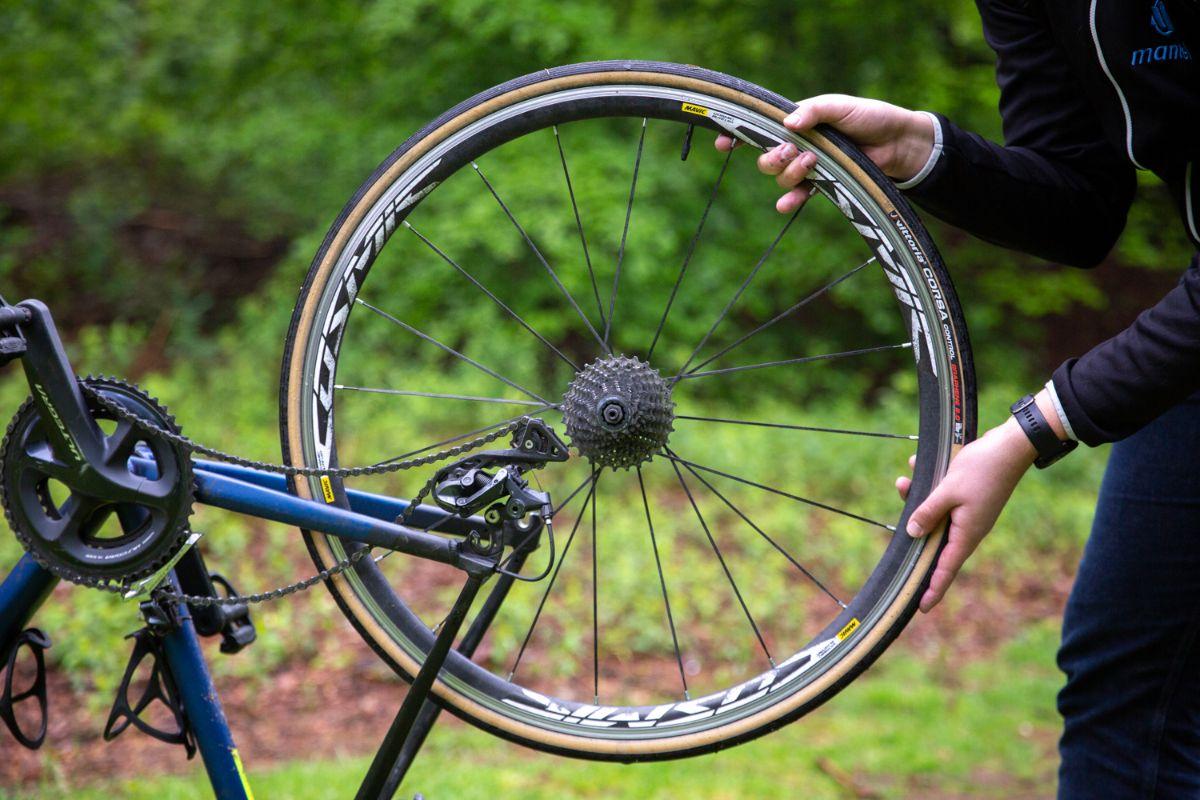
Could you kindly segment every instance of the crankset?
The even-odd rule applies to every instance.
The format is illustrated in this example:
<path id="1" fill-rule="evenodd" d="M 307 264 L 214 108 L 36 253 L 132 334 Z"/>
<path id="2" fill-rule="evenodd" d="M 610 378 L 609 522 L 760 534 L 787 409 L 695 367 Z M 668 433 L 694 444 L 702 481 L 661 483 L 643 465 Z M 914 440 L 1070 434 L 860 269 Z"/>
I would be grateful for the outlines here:
<path id="1" fill-rule="evenodd" d="M 150 436 L 96 400 L 96 396 L 157 428 L 179 431 L 167 409 L 137 387 L 114 379 L 88 377 L 81 382 L 90 417 L 87 428 L 92 437 L 70 436 L 54 405 L 45 402 L 34 383 L 35 394 L 16 412 L 0 450 L 0 495 L 9 524 L 26 550 L 46 569 L 71 582 L 91 586 L 126 584 L 150 576 L 172 561 L 187 541 L 193 489 L 192 465 L 187 452 L 173 442 Z M 126 464 L 135 451 L 156 465 L 150 477 L 131 474 Z"/>

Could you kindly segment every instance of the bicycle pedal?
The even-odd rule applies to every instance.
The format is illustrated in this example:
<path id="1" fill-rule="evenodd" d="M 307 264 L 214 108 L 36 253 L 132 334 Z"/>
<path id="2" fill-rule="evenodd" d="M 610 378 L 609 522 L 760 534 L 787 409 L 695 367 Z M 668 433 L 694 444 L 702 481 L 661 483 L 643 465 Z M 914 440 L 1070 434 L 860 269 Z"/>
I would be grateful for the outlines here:
<path id="1" fill-rule="evenodd" d="M 219 647 L 221 652 L 227 654 L 236 654 L 257 639 L 257 633 L 249 612 L 249 604 L 244 602 L 231 605 L 214 606 L 207 610 L 215 610 L 220 618 L 219 630 L 222 640 Z M 240 593 L 236 589 L 224 576 L 218 573 L 212 573 L 210 577 L 214 587 L 219 587 L 226 599 L 240 597 Z M 197 612 L 193 611 L 194 618 L 198 618 Z"/>
<path id="2" fill-rule="evenodd" d="M 31 750 L 37 750 L 44 742 L 48 725 L 48 703 L 44 651 L 52 645 L 49 637 L 39 629 L 29 628 L 22 632 L 13 644 L 6 663 L 3 691 L 0 695 L 0 715 L 9 730 L 21 745 Z M 14 683 L 16 667 L 23 646 L 32 654 L 36 668 L 36 675 L 29 687 L 14 694 Z M 23 729 L 14 709 L 21 703 L 33 699 L 39 708 L 39 721 L 36 734 L 31 736 Z"/>
<path id="3" fill-rule="evenodd" d="M 174 681 L 163 659 L 163 652 L 160 638 L 147 627 L 126 636 L 135 640 L 135 645 L 116 695 L 113 706 L 103 732 L 104 741 L 112 741 L 132 725 L 147 735 L 165 743 L 182 745 L 189 760 L 196 754 L 196 743 Z M 163 703 L 174 722 L 174 729 L 166 730 L 156 727 L 143 718 L 143 713 L 156 701 Z M 146 658 L 152 658 L 149 676 L 136 705 L 129 702 L 129 690 L 139 667 Z"/>
<path id="4" fill-rule="evenodd" d="M 240 598 L 240 594 L 228 579 L 218 573 L 209 571 L 198 548 L 192 548 L 178 563 L 175 567 L 180 586 L 186 594 L 221 599 L 220 603 L 208 605 L 197 604 L 189 606 L 197 633 L 205 637 L 221 635 L 220 651 L 225 654 L 236 654 L 257 639 L 257 633 L 250 615 L 250 605 L 246 602 L 226 602 Z"/>

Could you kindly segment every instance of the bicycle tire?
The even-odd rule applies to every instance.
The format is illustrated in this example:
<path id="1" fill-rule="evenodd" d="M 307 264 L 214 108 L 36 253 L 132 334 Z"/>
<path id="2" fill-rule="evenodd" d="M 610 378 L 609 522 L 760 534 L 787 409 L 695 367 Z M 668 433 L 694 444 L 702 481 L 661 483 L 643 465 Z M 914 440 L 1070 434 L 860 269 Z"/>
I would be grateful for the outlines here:
<path id="1" fill-rule="evenodd" d="M 328 411 L 328 451 L 316 453 L 318 387 L 332 385 L 342 330 L 330 334 L 329 321 L 361 287 L 361 281 L 348 294 L 345 279 L 357 254 L 371 258 L 426 196 L 433 171 L 419 174 L 434 151 L 446 156 L 456 134 L 473 153 L 497 142 L 486 140 L 488 127 L 505 114 L 530 128 L 548 125 L 552 110 L 566 108 L 565 92 L 584 93 L 594 103 L 585 110 L 569 109 L 561 115 L 606 113 L 628 115 L 639 101 L 643 113 L 719 131 L 734 125 L 752 142 L 790 140 L 817 153 L 828 177 L 816 181 L 817 189 L 839 205 L 881 254 L 886 251 L 896 265 L 890 274 L 902 312 L 912 316 L 918 375 L 936 389 L 921 395 L 922 441 L 929 435 L 939 443 L 936 456 L 919 458 L 912 492 L 896 526 L 901 531 L 909 513 L 940 479 L 955 452 L 974 437 L 976 420 L 974 378 L 965 323 L 947 272 L 928 233 L 894 185 L 846 139 L 830 128 L 801 136 L 788 135 L 780 121 L 796 104 L 776 94 L 730 76 L 690 66 L 640 61 L 615 61 L 573 65 L 547 70 L 507 82 L 463 102 L 423 128 L 393 152 L 355 194 L 332 225 L 303 283 L 287 337 L 281 377 L 281 436 L 285 463 L 307 466 L 337 464 L 331 407 Z M 463 658 L 453 656 L 434 687 L 435 700 L 455 714 L 492 733 L 537 749 L 577 757 L 629 761 L 663 759 L 709 752 L 762 735 L 815 709 L 851 682 L 878 658 L 913 616 L 943 541 L 943 531 L 913 542 L 897 533 L 880 565 L 860 592 L 887 586 L 888 599 L 867 618 L 854 608 L 828 624 L 823 641 L 834 642 L 821 668 L 766 704 L 721 712 L 723 693 L 678 703 L 666 716 L 687 717 L 679 708 L 704 709 L 706 717 L 662 727 L 586 728 L 539 716 L 529 703 L 576 711 L 587 705 L 544 697 L 503 680 Z M 339 607 L 367 643 L 398 673 L 411 678 L 432 640 L 432 632 L 411 613 L 375 565 L 366 560 L 351 574 L 339 575 L 327 584 Z M 300 496 L 348 505 L 340 481 L 293 480 L 291 489 Z M 305 531 L 306 542 L 316 566 L 326 568 L 345 552 L 335 539 Z M 651 712 L 640 706 L 608 714 L 646 721 Z M 322 353 L 332 354 L 334 365 L 321 367 Z M 371 249 L 372 230 L 386 230 Z M 379 209 L 390 201 L 386 226 Z M 524 699 L 527 707 L 513 708 L 513 697 Z M 511 127 L 495 137 L 513 136 Z"/>

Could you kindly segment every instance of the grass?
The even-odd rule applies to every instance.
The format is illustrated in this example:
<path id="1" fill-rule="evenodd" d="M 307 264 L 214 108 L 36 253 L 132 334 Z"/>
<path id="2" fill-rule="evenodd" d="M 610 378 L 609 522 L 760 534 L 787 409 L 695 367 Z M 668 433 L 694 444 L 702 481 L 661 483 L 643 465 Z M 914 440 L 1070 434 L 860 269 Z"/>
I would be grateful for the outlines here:
<path id="1" fill-rule="evenodd" d="M 853 796 L 886 798 L 933 797 L 1007 798 L 1052 795 L 1054 739 L 1057 723 L 1052 699 L 1061 679 L 1053 664 L 1058 627 L 1049 621 L 1030 627 L 992 657 L 966 666 L 927 661 L 909 653 L 892 654 L 825 708 L 775 734 L 724 752 L 681 761 L 636 765 L 598 764 L 530 753 L 460 724 L 435 729 L 400 796 L 419 790 L 431 799 L 494 800 L 501 797 L 548 798 L 708 798 L 715 800 L 768 797 L 797 797 L 836 800 Z M 259 769 L 249 763 L 251 783 L 258 797 L 303 800 L 345 797 L 367 769 L 366 756 L 285 764 Z M 88 800 L 114 797 L 187 800 L 212 796 L 198 762 L 188 776 L 141 777 L 77 788 L 46 784 L 2 797 Z"/>

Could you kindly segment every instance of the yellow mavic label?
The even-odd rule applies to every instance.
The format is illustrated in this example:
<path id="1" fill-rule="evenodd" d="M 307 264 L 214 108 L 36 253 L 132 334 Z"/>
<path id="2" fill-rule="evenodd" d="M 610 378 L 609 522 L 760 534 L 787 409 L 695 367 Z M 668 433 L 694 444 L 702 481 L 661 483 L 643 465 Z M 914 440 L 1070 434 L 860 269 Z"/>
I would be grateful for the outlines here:
<path id="1" fill-rule="evenodd" d="M 685 112 L 701 116 L 709 116 L 709 109 L 693 104 L 684 102 L 681 109 Z"/>
<path id="2" fill-rule="evenodd" d="M 237 769 L 247 800 L 253 800 L 253 794 L 238 751 L 235 747 L 231 751 L 232 757 Z"/>
<path id="3" fill-rule="evenodd" d="M 321 476 L 320 481 L 324 498 L 326 503 L 330 504 L 334 502 L 335 498 L 330 479 L 328 476 Z"/>
<path id="4" fill-rule="evenodd" d="M 853 633 L 860 625 L 858 618 L 852 618 L 837 634 L 837 638 L 839 641 L 843 641 Z"/>

